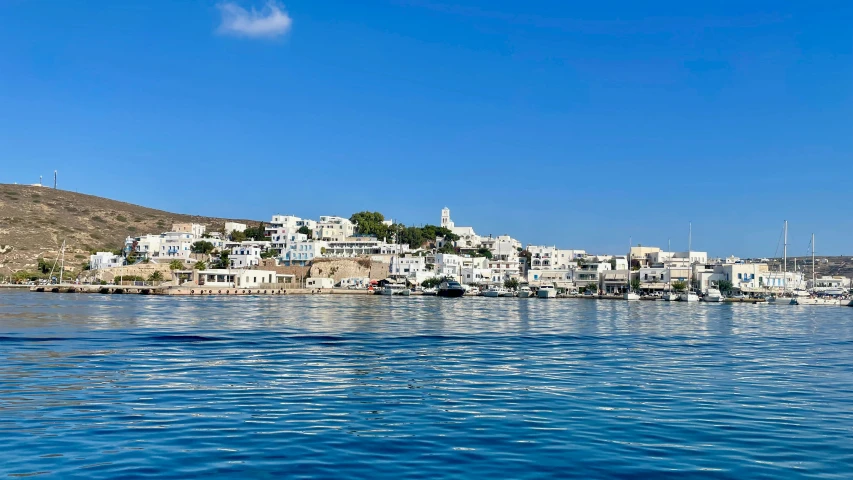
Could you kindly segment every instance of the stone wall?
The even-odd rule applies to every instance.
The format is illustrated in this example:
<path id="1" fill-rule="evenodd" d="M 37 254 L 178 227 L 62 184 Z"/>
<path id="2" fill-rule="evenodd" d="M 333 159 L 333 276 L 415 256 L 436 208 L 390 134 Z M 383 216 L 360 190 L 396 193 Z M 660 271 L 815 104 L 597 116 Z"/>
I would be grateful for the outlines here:
<path id="1" fill-rule="evenodd" d="M 367 278 L 378 280 L 386 278 L 390 267 L 389 263 L 373 261 L 368 257 L 357 257 L 359 258 L 323 259 L 316 259 L 311 266 L 278 266 L 273 259 L 262 259 L 260 264 L 257 268 L 263 270 L 272 270 L 278 273 L 294 275 L 297 282 L 302 278 L 332 278 L 336 284 L 345 278 Z"/>
<path id="2" fill-rule="evenodd" d="M 146 264 L 139 264 L 135 265 L 109 268 L 102 269 L 91 272 L 97 280 L 103 280 L 108 282 L 116 280 L 121 276 L 138 276 L 146 279 L 156 271 L 160 271 L 163 275 L 164 281 L 171 281 L 172 277 L 172 273 L 168 264 L 159 264 L 150 263 Z"/>

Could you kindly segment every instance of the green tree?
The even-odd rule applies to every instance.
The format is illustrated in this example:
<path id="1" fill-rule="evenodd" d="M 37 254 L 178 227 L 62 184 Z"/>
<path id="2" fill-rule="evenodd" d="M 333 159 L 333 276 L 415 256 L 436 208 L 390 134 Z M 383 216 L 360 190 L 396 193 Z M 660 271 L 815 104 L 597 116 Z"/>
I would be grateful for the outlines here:
<path id="1" fill-rule="evenodd" d="M 594 293 L 598 291 L 598 285 L 596 284 L 588 284 L 584 289 L 586 290 L 584 291 L 592 292 Z"/>
<path id="2" fill-rule="evenodd" d="M 197 241 L 193 243 L 191 249 L 192 253 L 205 254 L 209 254 L 215 249 L 214 245 L 210 242 L 202 240 L 203 241 Z"/>
<path id="3" fill-rule="evenodd" d="M 718 280 L 717 283 L 717 287 L 720 291 L 722 293 L 727 295 L 732 293 L 734 287 L 734 283 L 728 280 Z"/>
<path id="4" fill-rule="evenodd" d="M 615 257 L 613 258 L 611 258 L 609 263 L 610 263 L 612 271 L 617 269 L 617 261 Z"/>
<path id="5" fill-rule="evenodd" d="M 54 262 L 52 262 L 40 257 L 37 261 L 37 269 L 40 273 L 45 274 L 49 273 L 53 267 Z"/>
<path id="6" fill-rule="evenodd" d="M 635 278 L 631 279 L 630 284 L 632 291 L 637 291 L 640 289 L 641 283 L 640 279 L 638 278 Z"/>
<path id="7" fill-rule="evenodd" d="M 14 273 L 12 277 L 15 283 L 20 283 L 25 282 L 31 280 L 35 280 L 39 278 L 39 275 L 36 273 L 30 272 L 23 270 L 21 270 Z"/>
<path id="8" fill-rule="evenodd" d="M 510 289 L 514 290 L 518 289 L 518 288 L 520 284 L 519 280 L 515 278 L 509 278 L 511 279 L 506 279 L 504 282 L 504 287 Z"/>
<path id="9" fill-rule="evenodd" d="M 437 253 L 450 254 L 454 254 L 456 253 L 456 249 L 451 242 L 446 242 L 442 247 L 437 250 Z"/>
<path id="10" fill-rule="evenodd" d="M 135 264 L 138 260 L 138 256 L 136 252 L 130 251 L 132 252 L 129 252 L 126 258 L 127 264 L 131 265 Z"/>
<path id="11" fill-rule="evenodd" d="M 297 233 L 301 234 L 306 235 L 308 239 L 312 239 L 313 235 L 313 231 L 308 227 L 303 225 L 297 231 Z"/>
<path id="12" fill-rule="evenodd" d="M 228 268 L 229 266 L 229 253 L 226 249 L 225 251 L 220 252 L 218 262 L 217 260 L 216 267 L 219 268 Z"/>
<path id="13" fill-rule="evenodd" d="M 683 281 L 676 281 L 671 283 L 671 285 L 674 290 L 678 292 L 684 291 L 687 287 L 687 283 Z"/>
<path id="14" fill-rule="evenodd" d="M 177 260 L 172 260 L 169 264 L 170 271 L 171 270 L 184 270 L 185 268 L 184 263 L 180 260 L 175 259 Z"/>
<path id="15" fill-rule="evenodd" d="M 274 258 L 278 256 L 278 252 L 277 251 L 272 249 L 269 249 L 261 253 L 260 258 L 265 259 Z"/>
<path id="16" fill-rule="evenodd" d="M 266 232 L 262 221 L 257 227 L 249 227 L 243 232 L 247 239 L 250 238 L 256 241 L 262 241 L 266 236 Z"/>
<path id="17" fill-rule="evenodd" d="M 387 238 L 389 235 L 389 227 L 383 223 L 385 219 L 384 215 L 379 212 L 361 211 L 350 216 L 350 221 L 356 224 L 358 233 L 364 235 L 373 235 L 379 238 Z"/>
<path id="18" fill-rule="evenodd" d="M 247 238 L 246 232 L 245 234 L 244 231 L 232 231 L 230 236 L 232 241 L 236 242 L 240 242 L 245 241 Z"/>
<path id="19" fill-rule="evenodd" d="M 489 249 L 484 247 L 480 247 L 471 255 L 474 257 L 485 257 L 489 259 L 492 259 L 493 257 L 492 253 Z"/>
<path id="20" fill-rule="evenodd" d="M 193 269 L 196 270 L 206 270 L 207 266 L 206 262 L 202 261 L 199 261 L 194 264 L 193 265 Z"/>
<path id="21" fill-rule="evenodd" d="M 639 260 L 635 259 L 632 259 L 630 265 L 631 263 L 631 269 L 632 271 L 636 271 L 640 270 L 641 266 L 641 264 Z"/>
<path id="22" fill-rule="evenodd" d="M 158 271 L 153 272 L 148 278 L 148 281 L 155 282 L 163 281 L 164 278 L 162 272 Z"/>
<path id="23" fill-rule="evenodd" d="M 440 278 L 436 277 L 432 277 L 425 280 L 421 283 L 421 286 L 425 288 L 433 288 L 438 286 L 443 280 Z"/>

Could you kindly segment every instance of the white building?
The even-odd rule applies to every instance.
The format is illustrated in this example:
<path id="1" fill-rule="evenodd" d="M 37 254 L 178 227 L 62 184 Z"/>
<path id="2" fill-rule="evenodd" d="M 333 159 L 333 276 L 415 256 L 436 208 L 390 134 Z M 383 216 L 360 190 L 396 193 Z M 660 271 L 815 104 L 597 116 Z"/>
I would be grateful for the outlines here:
<path id="1" fill-rule="evenodd" d="M 395 255 L 391 257 L 389 269 L 389 275 L 396 276 L 415 277 L 418 272 L 427 272 L 426 263 L 426 258 L 422 256 L 415 256 Z"/>
<path id="2" fill-rule="evenodd" d="M 315 240 L 308 240 L 304 234 L 298 234 L 299 239 L 293 242 L 289 242 L 286 249 L 280 254 L 279 259 L 282 265 L 289 266 L 297 265 L 304 266 L 311 262 L 316 258 L 320 258 L 325 250 L 327 243 Z"/>
<path id="3" fill-rule="evenodd" d="M 467 284 L 485 284 L 491 282 L 491 269 L 487 268 L 467 267 L 462 268 L 462 275 L 461 282 Z"/>
<path id="4" fill-rule="evenodd" d="M 247 268 L 259 265 L 260 263 L 262 250 L 259 246 L 253 245 L 240 245 L 232 248 L 229 257 L 230 266 L 233 268 Z"/>
<path id="5" fill-rule="evenodd" d="M 341 257 L 345 258 L 369 255 L 400 255 L 410 251 L 409 245 L 405 245 L 389 243 L 372 236 L 358 236 L 356 237 L 351 237 L 338 241 L 329 241 L 324 243 L 324 248 L 321 252 L 321 257 Z"/>
<path id="6" fill-rule="evenodd" d="M 89 265 L 90 270 L 98 270 L 106 268 L 116 267 L 124 265 L 124 257 L 108 252 L 98 252 L 95 254 L 90 256 Z"/>
<path id="7" fill-rule="evenodd" d="M 192 245 L 198 237 L 194 237 L 192 233 L 172 232 L 161 233 L 160 249 L 158 257 L 162 258 L 179 259 L 188 259 L 191 254 Z"/>
<path id="8" fill-rule="evenodd" d="M 531 269 L 528 273 L 528 281 L 531 286 L 537 286 L 550 283 L 559 288 L 569 288 L 573 286 L 575 270 L 571 269 L 560 270 L 560 269 L 539 270 Z"/>
<path id="9" fill-rule="evenodd" d="M 289 249 L 289 244 L 294 242 L 307 240 L 307 235 L 298 233 L 299 230 L 303 227 L 307 228 L 313 234 L 318 222 L 308 219 L 304 219 L 291 215 L 273 215 L 269 224 L 265 229 L 265 234 L 269 237 L 272 244 L 272 248 L 282 255 L 285 250 Z"/>
<path id="10" fill-rule="evenodd" d="M 255 270 L 206 269 L 200 271 L 196 270 L 174 271 L 172 276 L 177 283 L 179 276 L 185 276 L 191 278 L 187 283 L 194 284 L 200 287 L 243 288 L 288 288 L 296 286 L 294 282 L 294 275 L 286 274 L 279 274 L 273 271 Z"/>
<path id="11" fill-rule="evenodd" d="M 446 207 L 441 210 L 441 222 L 440 226 L 446 228 L 461 238 L 456 242 L 456 246 L 463 248 L 478 248 L 481 244 L 481 237 L 475 233 L 473 227 L 459 227 L 450 219 L 450 209 Z"/>
<path id="12" fill-rule="evenodd" d="M 658 253 L 661 249 L 658 247 L 644 247 L 639 245 L 630 247 L 629 257 L 630 256 L 629 260 L 638 262 L 642 268 L 642 266 L 649 266 L 654 263 L 651 258 L 653 253 Z"/>
<path id="13" fill-rule="evenodd" d="M 708 264 L 708 252 L 692 251 L 686 252 L 672 252 L 662 251 L 652 252 L 648 254 L 649 265 L 671 263 L 673 262 L 684 265 L 697 263 L 704 264 Z"/>
<path id="14" fill-rule="evenodd" d="M 501 235 L 496 237 L 483 237 L 482 236 L 480 246 L 487 249 L 494 255 L 505 255 L 510 252 L 517 254 L 521 250 L 522 246 L 521 242 L 508 235 Z"/>
<path id="15" fill-rule="evenodd" d="M 240 232 L 244 231 L 248 228 L 246 224 L 235 222 L 225 222 L 224 227 L 224 234 L 229 235 L 235 231 Z"/>
<path id="16" fill-rule="evenodd" d="M 333 288 L 334 286 L 334 281 L 332 278 L 320 277 L 310 277 L 306 279 L 306 288 L 314 289 Z"/>
<path id="17" fill-rule="evenodd" d="M 342 217 L 332 216 L 321 216 L 314 230 L 314 239 L 325 241 L 342 241 L 354 235 L 355 231 L 355 225 L 348 219 Z"/>
<path id="18" fill-rule="evenodd" d="M 610 262 L 599 262 L 597 263 L 585 263 L 580 265 L 575 269 L 574 276 L 574 283 L 580 288 L 586 287 L 588 285 L 593 284 L 597 285 L 600 284 L 601 276 L 602 272 L 613 270 Z"/>
<path id="19" fill-rule="evenodd" d="M 148 234 L 142 236 L 133 238 L 129 236 L 126 240 L 126 246 L 125 251 L 129 253 L 133 252 L 145 258 L 151 258 L 159 255 L 162 239 L 161 235 Z"/>
<path id="20" fill-rule="evenodd" d="M 200 238 L 204 235 L 206 228 L 204 225 L 192 223 L 175 223 L 172 227 L 172 232 L 181 233 L 185 233 L 189 234 L 194 238 Z"/>
<path id="21" fill-rule="evenodd" d="M 785 290 L 805 288 L 806 284 L 801 273 L 795 272 L 786 272 L 784 276 L 781 272 L 770 272 L 768 265 L 764 263 L 741 263 L 737 264 L 729 264 L 715 265 L 709 270 L 696 274 L 697 286 L 704 291 L 721 280 L 725 280 L 731 282 L 735 290 L 757 293 L 763 292 L 768 293 L 780 293 Z"/>
<path id="22" fill-rule="evenodd" d="M 841 276 L 823 276 L 815 278 L 814 282 L 810 279 L 807 283 L 808 288 L 812 288 L 818 291 L 830 289 L 849 289 L 851 285 L 851 279 Z"/>
<path id="23" fill-rule="evenodd" d="M 456 254 L 447 254 L 439 253 L 435 255 L 434 272 L 438 278 L 449 277 L 457 279 L 460 278 L 462 267 L 463 269 L 463 257 Z"/>
<path id="24" fill-rule="evenodd" d="M 565 270 L 570 269 L 576 266 L 579 259 L 585 258 L 587 254 L 584 250 L 568 249 L 559 249 L 554 246 L 540 246 L 528 245 L 527 250 L 531 255 L 531 263 L 529 267 L 532 270 Z"/>

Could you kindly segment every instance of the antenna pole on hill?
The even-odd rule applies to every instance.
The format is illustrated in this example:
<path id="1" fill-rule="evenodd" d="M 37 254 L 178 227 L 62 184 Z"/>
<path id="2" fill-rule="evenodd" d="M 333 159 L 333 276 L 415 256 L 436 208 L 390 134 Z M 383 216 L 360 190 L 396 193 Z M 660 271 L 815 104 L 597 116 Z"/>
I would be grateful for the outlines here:
<path id="1" fill-rule="evenodd" d="M 55 170 L 54 173 L 54 189 L 58 188 L 57 187 L 57 170 Z"/>

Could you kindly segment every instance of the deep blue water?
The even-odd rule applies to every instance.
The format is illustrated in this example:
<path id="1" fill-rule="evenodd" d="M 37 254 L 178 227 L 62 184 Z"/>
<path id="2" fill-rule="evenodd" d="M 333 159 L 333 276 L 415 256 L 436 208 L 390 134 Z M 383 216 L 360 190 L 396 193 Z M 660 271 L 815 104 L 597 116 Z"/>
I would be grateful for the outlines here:
<path id="1" fill-rule="evenodd" d="M 57 478 L 455 478 L 853 478 L 853 308 L 683 304 L 578 300 L 397 298 L 340 296 L 192 298 L 23 293 L 0 290 L 0 476 L 42 475 Z"/>

